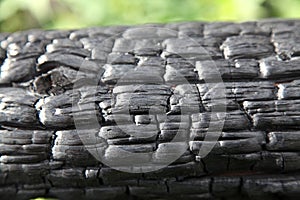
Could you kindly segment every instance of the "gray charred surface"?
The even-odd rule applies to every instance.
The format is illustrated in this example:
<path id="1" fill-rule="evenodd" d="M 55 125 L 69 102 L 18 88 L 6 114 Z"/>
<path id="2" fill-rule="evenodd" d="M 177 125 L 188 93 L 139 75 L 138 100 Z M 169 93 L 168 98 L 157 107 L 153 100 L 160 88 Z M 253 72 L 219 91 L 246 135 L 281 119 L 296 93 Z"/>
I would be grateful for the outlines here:
<path id="1" fill-rule="evenodd" d="M 210 23 L 198 22 L 151 25 L 160 29 L 149 29 L 147 25 L 132 27 L 121 26 L 92 28 L 72 31 L 48 31 L 36 30 L 0 35 L 0 199 L 28 199 L 36 197 L 53 197 L 61 199 L 215 199 L 298 199 L 300 192 L 300 20 L 269 20 L 256 22 L 234 23 Z M 138 159 L 161 164 L 166 157 L 183 150 L 182 156 L 165 168 L 149 173 L 126 173 L 115 170 L 95 159 L 87 149 L 88 144 L 101 152 L 106 160 L 117 160 L 121 149 L 136 153 L 153 152 L 152 156 L 143 156 Z M 212 151 L 204 159 L 198 156 L 201 146 L 208 142 L 203 140 L 210 124 L 220 124 L 218 115 L 226 115 L 221 135 Z M 84 145 L 76 130 L 73 113 L 79 116 L 79 123 L 85 123 L 93 111 L 101 127 L 96 130 L 84 129 L 86 135 L 95 132 L 96 141 Z M 226 101 L 210 101 L 220 92 L 204 82 L 215 75 L 209 56 L 219 71 L 225 85 Z M 227 112 L 210 113 L 221 105 L 227 106 Z M 98 80 L 98 88 L 87 84 L 85 80 Z M 72 107 L 73 100 L 79 104 L 81 109 Z M 176 134 L 182 142 L 172 142 Z M 180 76 L 188 81 L 183 84 L 179 82 Z M 189 112 L 183 114 L 181 108 Z"/>

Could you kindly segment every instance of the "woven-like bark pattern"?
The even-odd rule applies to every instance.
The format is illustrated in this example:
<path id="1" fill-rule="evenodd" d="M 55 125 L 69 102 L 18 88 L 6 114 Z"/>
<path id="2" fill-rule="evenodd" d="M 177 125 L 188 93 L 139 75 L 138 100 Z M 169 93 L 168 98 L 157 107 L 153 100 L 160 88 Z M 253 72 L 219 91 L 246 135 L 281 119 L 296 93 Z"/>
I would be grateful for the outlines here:
<path id="1" fill-rule="evenodd" d="M 63 199 L 100 199 L 126 198 L 139 199 L 262 199 L 296 199 L 300 194 L 300 134 L 299 130 L 300 122 L 300 20 L 272 20 L 237 24 L 233 23 L 204 23 L 200 22 L 152 25 L 177 31 L 173 32 L 152 29 L 120 26 L 84 29 L 72 31 L 48 31 L 34 30 L 9 34 L 0 34 L 0 63 L 1 67 L 0 84 L 0 199 L 27 199 L 35 197 L 47 196 Z M 107 146 L 101 147 L 106 159 L 116 159 L 120 147 L 132 152 L 155 152 L 152 157 L 139 158 L 159 163 L 166 156 L 165 152 L 186 148 L 186 152 L 177 160 L 169 166 L 158 171 L 140 174 L 123 173 L 112 169 L 96 160 L 85 148 L 76 132 L 72 112 L 72 97 L 80 101 L 84 96 L 87 104 L 94 104 L 101 128 L 96 136 L 105 140 Z M 226 119 L 222 134 L 212 152 L 206 157 L 202 159 L 197 156 L 207 129 L 211 109 L 223 104 L 227 106 Z M 204 80 L 214 74 L 202 51 L 187 40 L 186 36 L 190 37 L 202 46 L 207 51 L 221 73 L 226 89 L 227 100 L 211 103 L 210 96 L 218 90 L 208 90 Z M 92 88 L 86 87 L 82 96 L 73 93 L 73 85 L 80 82 L 84 78 L 94 79 L 102 71 L 100 87 L 96 91 Z M 153 131 L 158 133 L 152 137 L 135 139 L 119 128 L 134 132 L 136 124 L 142 126 L 151 122 L 154 124 L 145 126 L 143 134 Z M 172 139 L 177 132 L 183 137 L 193 136 L 195 140 L 188 143 L 172 143 Z M 180 72 L 197 92 L 187 90 L 186 85 L 177 83 L 176 70 Z M 141 76 L 127 76 L 123 83 L 117 81 L 130 69 L 140 69 Z M 179 117 L 179 107 L 184 107 L 190 112 L 182 123 Z M 134 87 L 144 82 L 141 78 L 148 74 L 152 75 L 140 91 L 134 91 Z M 149 115 L 147 111 L 154 101 L 160 101 L 160 108 Z M 123 114 L 124 100 L 131 98 L 129 108 L 131 115 Z M 77 112 L 84 122 L 87 110 Z M 219 123 L 217 115 L 211 115 L 211 123 Z M 167 120 L 161 120 L 160 112 L 169 114 Z M 86 69 L 77 73 L 84 61 Z M 202 65 L 195 67 L 195 60 L 201 60 Z M 123 122 L 118 126 L 114 123 L 114 119 Z M 174 95 L 175 88 L 181 93 Z M 176 54 L 184 55 L 185 60 Z M 87 98 L 94 94 L 96 98 Z"/>

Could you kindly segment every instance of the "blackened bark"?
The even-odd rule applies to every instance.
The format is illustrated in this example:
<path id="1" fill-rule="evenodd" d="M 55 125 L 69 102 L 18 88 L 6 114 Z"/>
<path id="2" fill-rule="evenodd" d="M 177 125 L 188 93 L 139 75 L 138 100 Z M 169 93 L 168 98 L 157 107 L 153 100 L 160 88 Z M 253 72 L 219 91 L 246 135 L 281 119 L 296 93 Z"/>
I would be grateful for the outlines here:
<path id="1" fill-rule="evenodd" d="M 300 91 L 300 38 L 300 20 L 270 20 L 237 24 L 233 23 L 205 23 L 199 22 L 155 25 L 156 29 L 149 29 L 145 26 L 131 27 L 117 27 L 94 28 L 71 31 L 30 31 L 1 35 L 0 60 L 1 65 L 0 88 L 0 199 L 27 199 L 35 197 L 54 197 L 62 199 L 184 199 L 188 198 L 197 199 L 296 199 L 300 194 Z M 132 152 L 154 152 L 153 156 L 139 158 L 158 163 L 171 154 L 184 149 L 183 155 L 169 166 L 154 172 L 140 174 L 120 172 L 102 164 L 88 152 L 76 131 L 73 111 L 84 121 L 91 111 L 88 105 L 92 105 L 101 127 L 96 133 L 101 142 L 97 143 L 102 150 L 105 158 L 109 160 L 118 159 L 119 148 Z M 227 116 L 222 133 L 213 150 L 204 158 L 199 158 L 198 154 L 201 147 L 209 125 L 219 123 L 218 114 Z M 210 101 L 219 91 L 205 84 L 205 80 L 214 76 L 215 72 L 208 61 L 208 56 L 212 58 L 224 82 L 227 101 Z M 88 86 L 80 83 L 98 78 L 100 72 L 99 87 Z M 195 140 L 188 142 L 172 142 L 176 133 L 183 139 L 191 136 Z M 225 104 L 228 112 L 210 113 L 212 109 Z M 72 102 L 75 98 L 84 107 L 80 110 L 72 110 Z M 184 84 L 179 82 L 178 73 L 188 81 Z M 134 74 L 124 76 L 129 70 L 136 70 Z M 187 110 L 187 114 L 180 113 L 180 108 Z M 136 124 L 144 129 L 136 129 Z M 93 131 L 86 129 L 87 134 Z"/>

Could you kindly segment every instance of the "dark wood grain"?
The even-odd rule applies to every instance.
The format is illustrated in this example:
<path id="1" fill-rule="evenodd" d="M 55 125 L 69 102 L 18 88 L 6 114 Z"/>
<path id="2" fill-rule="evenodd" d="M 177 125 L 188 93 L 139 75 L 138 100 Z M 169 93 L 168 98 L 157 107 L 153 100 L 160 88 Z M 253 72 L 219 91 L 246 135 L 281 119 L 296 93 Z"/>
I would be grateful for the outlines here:
<path id="1" fill-rule="evenodd" d="M 99 27 L 68 31 L 57 31 L 31 30 L 15 33 L 0 33 L 0 199 L 28 199 L 38 197 L 53 197 L 61 199 L 250 199 L 298 199 L 300 192 L 300 83 L 300 20 L 264 20 L 255 22 L 232 23 L 224 22 L 187 22 L 164 24 L 147 25 Z M 164 168 L 146 173 L 127 173 L 113 169 L 96 159 L 89 150 L 97 151 L 107 161 L 130 160 L 130 156 L 122 151 L 141 154 L 138 160 L 163 165 L 166 158 L 181 153 L 180 157 Z M 199 156 L 200 147 L 215 142 L 205 141 L 206 136 L 217 134 L 215 130 L 209 132 L 209 126 L 219 126 L 221 115 L 225 116 L 224 126 L 212 151 L 204 158 Z M 99 124 L 98 128 L 86 126 L 77 134 L 75 123 L 88 124 L 92 115 Z M 226 99 L 224 100 L 215 82 L 215 75 L 220 75 L 224 83 Z M 128 164 L 117 169 L 128 171 Z M 92 135 L 94 140 L 83 138 Z M 90 84 L 96 82 L 98 88 Z"/>

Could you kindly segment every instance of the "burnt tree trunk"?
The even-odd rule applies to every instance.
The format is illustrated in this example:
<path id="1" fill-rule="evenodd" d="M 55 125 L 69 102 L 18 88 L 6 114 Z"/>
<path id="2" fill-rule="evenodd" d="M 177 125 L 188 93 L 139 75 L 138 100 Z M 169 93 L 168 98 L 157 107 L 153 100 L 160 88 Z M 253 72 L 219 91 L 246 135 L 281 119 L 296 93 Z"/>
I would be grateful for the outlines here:
<path id="1" fill-rule="evenodd" d="M 0 34 L 1 47 L 0 54 L 0 199 L 27 199 L 37 197 L 55 197 L 61 199 L 187 199 L 296 199 L 300 194 L 300 81 L 300 20 L 270 20 L 237 24 L 233 23 L 207 23 L 199 22 L 150 25 L 131 27 L 122 26 L 93 28 L 70 31 L 51 31 L 33 30 L 9 34 Z M 146 173 L 128 173 L 117 171 L 97 160 L 86 148 L 76 129 L 72 108 L 73 101 L 92 106 L 100 126 L 96 131 L 94 144 L 108 161 L 119 159 L 119 148 L 135 153 L 153 152 L 152 156 L 139 158 L 159 164 L 167 157 L 184 148 L 183 154 L 169 165 L 159 170 Z M 210 124 L 220 124 L 218 116 L 224 114 L 226 118 L 222 132 L 212 151 L 205 158 L 198 155 Z M 217 99 L 218 89 L 210 88 L 208 81 L 215 73 L 212 63 L 216 66 L 224 83 L 226 100 Z M 80 122 L 87 123 L 90 108 L 75 110 Z M 175 134 L 194 140 L 183 142 L 173 142 Z M 98 87 L 87 84 L 86 80 L 98 80 Z M 154 131 L 155 135 L 148 137 L 135 137 L 131 135 L 146 136 Z M 179 82 L 180 76 L 185 78 L 186 83 Z M 226 105 L 226 113 L 218 108 Z M 85 127 L 86 135 L 93 131 Z M 135 129 L 138 124 L 142 129 Z M 180 109 L 186 110 L 185 115 Z"/>

